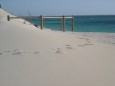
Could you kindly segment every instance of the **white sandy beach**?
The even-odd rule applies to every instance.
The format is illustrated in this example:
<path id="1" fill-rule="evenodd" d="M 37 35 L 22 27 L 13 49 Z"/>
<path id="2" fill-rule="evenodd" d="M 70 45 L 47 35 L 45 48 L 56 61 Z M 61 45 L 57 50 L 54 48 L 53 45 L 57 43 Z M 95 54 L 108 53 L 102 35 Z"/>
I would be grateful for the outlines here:
<path id="1" fill-rule="evenodd" d="M 65 32 L 46 30 L 40 30 L 40 29 L 33 26 L 33 25 L 26 21 L 22 19 L 16 19 L 9 21 L 7 21 L 7 15 L 13 16 L 8 13 L 2 9 L 0 9 L 0 86 L 115 86 L 115 33 L 89 33 L 69 32 Z"/>

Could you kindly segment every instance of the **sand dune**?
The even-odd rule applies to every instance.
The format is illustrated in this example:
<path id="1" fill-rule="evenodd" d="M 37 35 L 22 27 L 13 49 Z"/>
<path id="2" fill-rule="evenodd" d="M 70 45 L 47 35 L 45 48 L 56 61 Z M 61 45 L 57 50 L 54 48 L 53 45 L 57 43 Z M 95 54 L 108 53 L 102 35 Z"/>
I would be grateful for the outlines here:
<path id="1" fill-rule="evenodd" d="M 0 86 L 115 86 L 115 81 L 114 83 L 115 77 L 115 67 L 114 69 L 115 63 L 115 48 L 114 41 L 112 41 L 115 37 L 114 33 L 111 34 L 107 33 L 77 33 L 65 32 L 67 33 L 48 30 L 39 30 L 41 29 L 35 27 L 31 24 L 29 22 L 23 23 L 26 21 L 22 19 L 16 19 L 9 21 L 7 21 L 7 15 L 11 15 L 10 14 L 2 9 L 0 9 Z M 110 38 L 111 36 L 111 40 L 109 40 Z"/>

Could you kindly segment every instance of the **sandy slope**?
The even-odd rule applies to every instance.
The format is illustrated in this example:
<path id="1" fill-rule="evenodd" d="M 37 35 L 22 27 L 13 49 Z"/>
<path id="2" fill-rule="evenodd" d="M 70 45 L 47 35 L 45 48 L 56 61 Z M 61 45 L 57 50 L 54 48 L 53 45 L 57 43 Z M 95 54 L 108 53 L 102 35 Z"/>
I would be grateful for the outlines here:
<path id="1" fill-rule="evenodd" d="M 97 38 L 88 36 L 78 33 L 79 34 L 71 33 L 66 33 L 47 30 L 43 30 L 41 31 L 40 29 L 33 26 L 27 22 L 24 25 L 24 20 L 11 20 L 9 23 L 6 19 L 6 16 L 9 14 L 0 8 L 0 86 L 115 86 L 115 55 L 114 50 L 115 52 L 115 48 L 114 44 L 103 43 L 93 38 Z"/>

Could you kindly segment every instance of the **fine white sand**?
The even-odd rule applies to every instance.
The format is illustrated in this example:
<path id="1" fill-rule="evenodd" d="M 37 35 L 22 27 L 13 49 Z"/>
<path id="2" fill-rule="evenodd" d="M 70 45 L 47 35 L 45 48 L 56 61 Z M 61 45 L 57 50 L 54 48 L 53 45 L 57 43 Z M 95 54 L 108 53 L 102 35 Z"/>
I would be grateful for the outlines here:
<path id="1" fill-rule="evenodd" d="M 46 30 L 39 30 L 41 29 L 35 27 L 28 22 L 22 19 L 16 19 L 9 21 L 7 21 L 7 15 L 14 16 L 12 15 L 2 9 L 0 9 L 0 86 L 115 86 L 115 34 L 113 33 L 91 33 L 65 32 Z"/>

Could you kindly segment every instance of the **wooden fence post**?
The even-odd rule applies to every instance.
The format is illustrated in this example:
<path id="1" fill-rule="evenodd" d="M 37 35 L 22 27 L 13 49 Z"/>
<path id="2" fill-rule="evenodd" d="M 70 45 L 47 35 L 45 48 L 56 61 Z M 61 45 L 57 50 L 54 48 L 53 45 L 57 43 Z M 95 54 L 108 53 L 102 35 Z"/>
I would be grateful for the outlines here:
<path id="1" fill-rule="evenodd" d="M 43 18 L 43 26 L 45 29 L 45 18 Z"/>
<path id="2" fill-rule="evenodd" d="M 72 16 L 72 32 L 74 32 L 74 16 Z"/>
<path id="3" fill-rule="evenodd" d="M 63 31 L 63 20 L 64 19 L 60 18 L 60 31 Z"/>
<path id="4" fill-rule="evenodd" d="M 10 21 L 10 17 L 11 16 L 7 15 L 7 20 Z"/>
<path id="5" fill-rule="evenodd" d="M 41 14 L 40 19 L 40 28 L 43 29 L 43 16 Z"/>
<path id="6" fill-rule="evenodd" d="M 65 32 L 65 16 L 63 16 L 63 32 Z"/>

